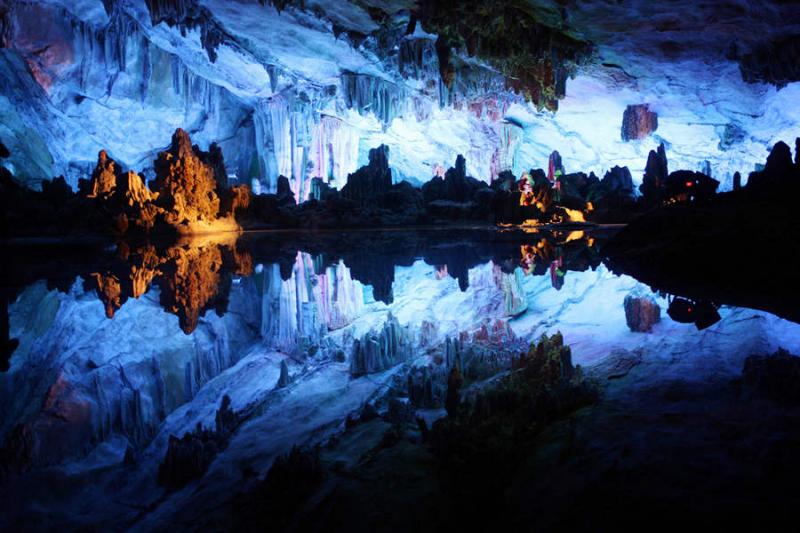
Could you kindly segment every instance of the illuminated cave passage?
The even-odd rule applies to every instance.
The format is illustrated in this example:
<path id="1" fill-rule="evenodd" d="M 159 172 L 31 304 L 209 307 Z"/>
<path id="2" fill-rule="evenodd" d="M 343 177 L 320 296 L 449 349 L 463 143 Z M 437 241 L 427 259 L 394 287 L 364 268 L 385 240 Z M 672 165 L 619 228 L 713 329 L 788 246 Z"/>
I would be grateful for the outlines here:
<path id="1" fill-rule="evenodd" d="M 423 531 L 454 530 L 607 530 L 655 523 L 672 529 L 701 523 L 732 530 L 782 529 L 796 507 L 800 410 L 800 287 L 795 266 L 800 253 L 800 5 L 776 0 L 670 1 L 438 0 L 0 0 L 0 186 L 3 275 L 0 327 L 0 528 L 4 530 Z"/>

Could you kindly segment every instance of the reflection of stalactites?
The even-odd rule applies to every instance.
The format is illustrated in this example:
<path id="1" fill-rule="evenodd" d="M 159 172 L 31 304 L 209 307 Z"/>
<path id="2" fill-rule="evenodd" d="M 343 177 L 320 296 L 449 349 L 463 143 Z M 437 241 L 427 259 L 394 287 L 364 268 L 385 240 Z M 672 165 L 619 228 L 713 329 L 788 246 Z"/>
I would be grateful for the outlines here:
<path id="1" fill-rule="evenodd" d="M 158 273 L 157 267 L 160 265 L 161 261 L 156 252 L 154 247 L 151 245 L 139 251 L 137 261 L 131 265 L 130 277 L 131 285 L 131 293 L 134 298 L 138 298 L 147 292 L 154 278 Z"/>
<path id="2" fill-rule="evenodd" d="M 360 313 L 363 306 L 363 293 L 361 285 L 353 280 L 348 269 L 341 262 L 337 265 L 327 267 L 322 274 L 317 275 L 317 282 L 314 286 L 313 293 L 318 305 L 321 320 L 329 330 L 335 330 L 349 325 Z"/>
<path id="3" fill-rule="evenodd" d="M 501 268 L 498 264 L 493 264 L 493 279 L 497 288 L 503 292 L 504 298 L 504 316 L 516 316 L 521 314 L 528 309 L 527 302 L 524 290 L 522 286 L 522 270 L 518 268 L 511 273 L 503 272 Z"/>
<path id="4" fill-rule="evenodd" d="M 91 276 L 94 281 L 96 291 L 105 308 L 105 313 L 108 318 L 113 318 L 115 312 L 119 309 L 126 298 L 122 295 L 122 288 L 119 279 L 112 274 L 108 274 L 92 273 Z"/>
<path id="5" fill-rule="evenodd" d="M 254 271 L 253 258 L 248 251 L 235 247 L 224 249 L 230 251 L 230 257 L 232 261 L 233 272 L 237 275 L 242 276 L 250 276 Z"/>

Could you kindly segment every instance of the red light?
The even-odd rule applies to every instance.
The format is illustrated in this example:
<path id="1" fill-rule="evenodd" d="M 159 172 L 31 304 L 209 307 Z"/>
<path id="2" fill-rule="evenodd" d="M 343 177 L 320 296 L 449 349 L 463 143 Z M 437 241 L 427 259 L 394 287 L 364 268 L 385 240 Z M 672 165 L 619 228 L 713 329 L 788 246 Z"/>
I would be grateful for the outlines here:
<path id="1" fill-rule="evenodd" d="M 687 187 L 691 187 L 693 186 L 693 182 L 689 181 L 687 181 L 686 184 Z"/>
<path id="2" fill-rule="evenodd" d="M 692 312 L 692 308 L 690 308 L 692 307 L 688 308 L 688 313 L 691 313 Z"/>

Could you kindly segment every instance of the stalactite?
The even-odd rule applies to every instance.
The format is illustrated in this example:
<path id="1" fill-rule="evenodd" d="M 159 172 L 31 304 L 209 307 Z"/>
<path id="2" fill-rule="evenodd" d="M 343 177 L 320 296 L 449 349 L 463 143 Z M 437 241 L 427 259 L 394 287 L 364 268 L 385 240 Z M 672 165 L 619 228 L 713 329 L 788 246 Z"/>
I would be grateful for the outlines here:
<path id="1" fill-rule="evenodd" d="M 404 114 L 404 106 L 408 95 L 405 88 L 393 82 L 368 75 L 352 73 L 344 73 L 341 78 L 343 94 L 347 107 L 357 110 L 361 115 L 373 114 L 384 126 L 388 126 L 394 118 Z"/>
<path id="2" fill-rule="evenodd" d="M 349 270 L 342 263 L 324 268 L 319 274 L 315 271 L 313 258 L 308 254 L 298 253 L 290 278 L 282 280 L 279 265 L 275 264 L 265 267 L 263 274 L 261 337 L 268 346 L 285 353 L 302 353 L 320 342 L 326 330 L 334 330 L 347 326 L 363 311 L 364 297 L 362 285 L 351 277 Z"/>
<path id="3" fill-rule="evenodd" d="M 517 150 L 522 142 L 523 130 L 514 124 L 506 122 L 501 122 L 498 127 L 498 141 L 495 149 L 491 157 L 489 168 L 489 173 L 492 181 L 496 179 L 503 171 L 514 171 L 516 163 L 516 156 Z"/>
<path id="4" fill-rule="evenodd" d="M 399 46 L 398 59 L 399 70 L 402 76 L 423 81 L 438 81 L 439 75 L 439 64 L 435 46 L 435 40 L 428 38 L 414 38 L 410 37 L 402 40 Z"/>
<path id="5" fill-rule="evenodd" d="M 313 165 L 312 143 L 319 118 L 314 103 L 302 101 L 291 94 L 280 94 L 260 102 L 256 107 L 253 117 L 256 136 L 256 148 L 259 155 L 259 167 L 263 191 L 274 193 L 277 189 L 277 178 L 282 175 L 289 178 L 291 189 L 297 199 L 306 200 L 310 193 L 310 180 L 316 176 L 309 175 L 309 166 Z"/>
<path id="6" fill-rule="evenodd" d="M 348 325 L 362 312 L 364 298 L 361 284 L 353 280 L 348 270 L 341 261 L 338 265 L 327 267 L 322 274 L 317 275 L 317 282 L 313 284 L 315 300 L 319 302 L 319 309 L 322 321 L 329 330 L 339 329 Z"/>
<path id="7" fill-rule="evenodd" d="M 336 117 L 325 115 L 320 120 L 314 131 L 310 160 L 313 166 L 312 177 L 320 177 L 327 183 L 340 189 L 345 185 L 348 174 L 354 172 L 358 167 L 359 145 L 359 131 Z"/>

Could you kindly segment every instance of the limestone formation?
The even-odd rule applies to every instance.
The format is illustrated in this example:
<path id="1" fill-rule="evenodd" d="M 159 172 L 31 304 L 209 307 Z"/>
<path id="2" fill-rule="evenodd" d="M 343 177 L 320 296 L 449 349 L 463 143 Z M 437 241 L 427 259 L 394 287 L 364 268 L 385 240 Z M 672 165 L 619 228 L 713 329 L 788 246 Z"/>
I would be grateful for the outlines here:
<path id="1" fill-rule="evenodd" d="M 771 399 L 775 401 L 789 405 L 800 405 L 800 358 L 780 349 L 775 353 L 768 356 L 751 355 L 745 361 L 742 376 L 742 382 L 748 392 Z"/>
<path id="2" fill-rule="evenodd" d="M 616 195 L 633 196 L 634 186 L 632 176 L 628 167 L 622 167 L 616 166 L 608 170 L 601 181 L 600 185 L 607 193 L 611 193 Z"/>
<path id="3" fill-rule="evenodd" d="M 658 114 L 649 110 L 649 105 L 645 104 L 638 105 L 629 105 L 624 112 L 621 133 L 622 141 L 642 140 L 658 129 Z"/>
<path id="4" fill-rule="evenodd" d="M 795 157 L 794 161 L 797 169 L 799 173 L 800 171 L 800 137 L 798 137 L 795 141 Z"/>
<path id="5" fill-rule="evenodd" d="M 158 483 L 171 490 L 180 489 L 190 482 L 203 476 L 207 469 L 218 453 L 226 448 L 231 435 L 240 422 L 239 417 L 230 407 L 231 400 L 226 394 L 222 400 L 221 405 L 215 416 L 215 427 L 211 429 L 204 429 L 199 422 L 196 429 L 180 438 L 170 435 L 166 454 L 158 469 Z"/>
<path id="6" fill-rule="evenodd" d="M 781 141 L 774 145 L 770 154 L 767 159 L 765 167 L 762 171 L 754 172 L 750 174 L 747 185 L 748 188 L 764 188 L 795 183 L 800 179 L 800 168 L 796 167 L 792 159 L 791 150 L 787 144 Z"/>
<path id="7" fill-rule="evenodd" d="M 647 201 L 653 203 L 657 203 L 663 200 L 667 177 L 669 176 L 667 158 L 664 143 L 661 143 L 656 151 L 651 150 L 649 153 L 645 170 L 643 181 L 639 188 L 640 191 Z"/>
<path id="8" fill-rule="evenodd" d="M 290 378 L 289 373 L 288 366 L 285 360 L 282 360 L 280 366 L 280 375 L 277 383 L 276 388 L 284 388 L 290 384 Z"/>
<path id="9" fill-rule="evenodd" d="M 353 377 L 383 371 L 405 360 L 410 356 L 412 347 L 406 328 L 401 327 L 396 318 L 390 312 L 380 332 L 370 332 L 355 341 L 351 357 L 350 372 Z"/>
<path id="10" fill-rule="evenodd" d="M 159 193 L 158 205 L 165 210 L 165 220 L 171 225 L 176 226 L 199 221 L 210 222 L 215 220 L 220 210 L 220 201 L 216 191 L 217 185 L 213 168 L 204 162 L 194 149 L 188 134 L 183 129 L 178 129 L 173 136 L 171 146 L 165 151 L 160 153 L 155 163 L 156 178 L 154 182 L 154 190 Z"/>
<path id="11" fill-rule="evenodd" d="M 148 188 L 141 176 L 132 171 L 124 173 L 118 164 L 104 150 L 99 153 L 98 162 L 89 182 L 82 185 L 86 197 L 100 203 L 115 222 L 117 232 L 122 234 L 136 232 L 148 234 L 158 227 L 163 229 L 170 228 L 184 234 L 208 230 L 238 228 L 231 216 L 237 211 L 248 209 L 250 202 L 249 189 L 245 184 L 228 190 L 226 184 L 227 180 L 221 150 L 213 143 L 209 152 L 204 152 L 192 144 L 187 132 L 179 129 L 174 134 L 170 148 L 159 155 L 155 163 L 156 179 L 152 182 L 153 190 Z"/>
<path id="12" fill-rule="evenodd" d="M 91 177 L 91 189 L 89 194 L 89 198 L 93 198 L 108 199 L 115 193 L 121 172 L 115 161 L 109 157 L 105 150 L 101 150 L 98 155 L 98 160 L 97 165 Z"/>
<path id="13" fill-rule="evenodd" d="M 654 324 L 660 322 L 660 307 L 652 296 L 636 293 L 631 293 L 626 296 L 624 300 L 624 307 L 627 324 L 631 331 L 636 332 L 650 332 Z"/>
<path id="14" fill-rule="evenodd" d="M 120 246 L 119 259 L 110 269 L 85 275 L 84 290 L 94 290 L 104 305 L 106 316 L 111 319 L 130 297 L 137 298 L 146 293 L 154 282 L 160 287 L 160 303 L 166 311 L 178 316 L 181 329 L 188 334 L 196 329 L 199 319 L 207 310 L 214 309 L 221 313 L 226 307 L 232 272 L 241 275 L 251 275 L 253 266 L 250 254 L 237 250 L 230 242 L 186 242 L 158 251 L 151 244 L 130 250 L 125 244 Z"/>
<path id="15" fill-rule="evenodd" d="M 364 202 L 390 190 L 392 183 L 392 173 L 388 163 L 389 149 L 385 144 L 369 151 L 369 164 L 348 175 L 347 184 L 341 189 L 342 196 L 357 202 Z"/>
<path id="16" fill-rule="evenodd" d="M 444 177 L 436 176 L 422 186 L 422 191 L 426 204 L 439 200 L 443 200 L 462 203 L 472 201 L 476 191 L 483 188 L 487 188 L 486 184 L 466 175 L 466 161 L 464 157 L 459 154 L 456 159 L 455 166 L 447 170 Z"/>
<path id="17" fill-rule="evenodd" d="M 765 82 L 775 84 L 779 89 L 794 81 L 800 81 L 800 35 L 796 34 L 776 39 L 767 39 L 754 45 L 750 51 L 738 57 L 741 73 L 744 80 L 750 83 Z"/>

